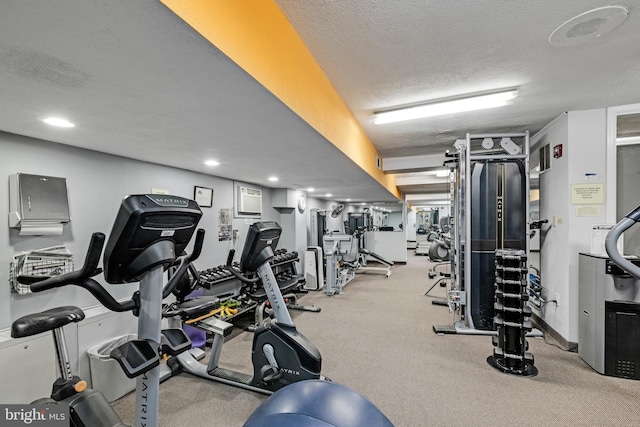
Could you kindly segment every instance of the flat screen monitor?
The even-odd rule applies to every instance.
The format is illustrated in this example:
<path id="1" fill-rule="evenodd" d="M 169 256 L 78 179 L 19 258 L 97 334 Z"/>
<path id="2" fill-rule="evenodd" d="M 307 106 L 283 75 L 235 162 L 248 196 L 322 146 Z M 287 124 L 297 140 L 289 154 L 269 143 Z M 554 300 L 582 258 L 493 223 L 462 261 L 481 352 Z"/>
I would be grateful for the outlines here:
<path id="1" fill-rule="evenodd" d="M 272 251 L 275 251 L 282 230 L 278 223 L 270 221 L 271 222 L 256 222 L 250 226 L 243 250 L 240 262 L 242 271 L 248 272 L 255 271 L 264 260 L 258 257 L 266 247 L 270 247 Z"/>

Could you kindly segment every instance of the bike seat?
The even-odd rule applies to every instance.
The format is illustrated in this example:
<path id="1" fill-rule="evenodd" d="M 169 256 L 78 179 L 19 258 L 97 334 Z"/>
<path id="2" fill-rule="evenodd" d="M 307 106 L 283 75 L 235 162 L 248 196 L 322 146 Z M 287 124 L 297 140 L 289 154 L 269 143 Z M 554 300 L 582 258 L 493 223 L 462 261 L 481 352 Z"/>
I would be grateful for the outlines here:
<path id="1" fill-rule="evenodd" d="M 11 338 L 21 338 L 30 336 L 62 327 L 68 324 L 81 321 L 85 318 L 85 314 L 80 308 L 73 306 L 64 306 L 37 313 L 29 314 L 18 319 L 12 323 L 11 334 Z"/>

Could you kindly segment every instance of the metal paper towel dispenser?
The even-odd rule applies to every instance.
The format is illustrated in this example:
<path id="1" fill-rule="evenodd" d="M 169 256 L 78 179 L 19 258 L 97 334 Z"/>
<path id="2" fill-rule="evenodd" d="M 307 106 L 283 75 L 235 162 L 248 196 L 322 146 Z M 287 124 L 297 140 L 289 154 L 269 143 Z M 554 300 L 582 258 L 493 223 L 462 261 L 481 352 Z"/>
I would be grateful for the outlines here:
<path id="1" fill-rule="evenodd" d="M 20 229 L 20 235 L 57 235 L 62 234 L 64 224 L 69 222 L 70 218 L 66 178 L 18 173 L 9 176 L 9 194 L 10 198 L 9 227 Z"/>

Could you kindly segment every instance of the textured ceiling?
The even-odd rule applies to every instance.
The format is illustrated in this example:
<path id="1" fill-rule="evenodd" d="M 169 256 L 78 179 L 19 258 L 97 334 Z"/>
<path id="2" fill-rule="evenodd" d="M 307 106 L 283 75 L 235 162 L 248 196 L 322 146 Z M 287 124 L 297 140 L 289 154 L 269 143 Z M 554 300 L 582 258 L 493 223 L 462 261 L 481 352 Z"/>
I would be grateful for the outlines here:
<path id="1" fill-rule="evenodd" d="M 384 157 L 440 153 L 467 133 L 538 131 L 562 112 L 636 103 L 640 101 L 640 19 L 637 2 L 622 2 L 630 12 L 624 24 L 595 42 L 573 47 L 554 47 L 547 42 L 552 31 L 565 21 L 592 8 L 606 6 L 608 2 L 579 0 L 568 2 L 549 0 L 536 1 L 518 0 L 484 2 L 480 1 L 368 0 L 318 1 L 276 0 L 336 88 Z M 520 96 L 513 106 L 476 112 L 375 126 L 370 118 L 372 111 L 402 105 L 507 87 L 519 87 Z"/>
<path id="2" fill-rule="evenodd" d="M 15 0 L 0 2 L 0 130 L 273 187 L 266 179 L 271 173 L 281 176 L 277 187 L 299 188 L 314 187 L 321 192 L 332 192 L 336 200 L 391 201 L 395 198 L 240 68 L 156 0 L 72 1 Z M 441 153 L 465 133 L 527 131 L 534 133 L 563 112 L 640 102 L 640 21 L 637 2 L 626 1 L 630 14 L 622 26 L 592 43 L 568 48 L 554 47 L 547 43 L 548 35 L 564 21 L 594 7 L 607 5 L 600 1 L 452 1 L 438 0 L 276 0 L 381 154 L 386 158 Z M 520 88 L 520 95 L 513 106 L 477 112 L 377 126 L 369 119 L 372 111 L 420 101 L 513 86 Z M 48 128 L 37 119 L 54 114 L 65 115 L 78 126 L 70 130 Z M 413 179 L 404 186 L 408 193 L 439 191 L 443 182 L 416 183 Z M 213 170 L 204 167 L 202 159 L 216 157 L 222 164 Z"/>

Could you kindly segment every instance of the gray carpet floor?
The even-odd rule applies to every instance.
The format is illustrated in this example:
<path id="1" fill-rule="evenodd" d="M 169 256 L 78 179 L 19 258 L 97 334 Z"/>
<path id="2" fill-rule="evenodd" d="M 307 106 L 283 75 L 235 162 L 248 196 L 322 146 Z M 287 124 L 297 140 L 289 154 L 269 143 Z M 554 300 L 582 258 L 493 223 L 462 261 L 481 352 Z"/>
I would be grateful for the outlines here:
<path id="1" fill-rule="evenodd" d="M 408 264 L 396 264 L 390 279 L 375 273 L 359 274 L 344 290 L 344 294 L 328 297 L 321 292 L 314 292 L 302 297 L 300 303 L 322 307 L 321 313 L 293 312 L 298 329 L 316 345 L 322 353 L 324 375 L 361 393 L 382 410 L 396 426 L 640 426 L 640 382 L 603 376 L 594 371 L 574 353 L 557 348 L 550 339 L 533 338 L 529 340 L 539 374 L 534 377 L 520 377 L 502 373 L 488 365 L 485 359 L 492 354 L 491 338 L 486 336 L 452 335 L 436 335 L 431 328 L 435 324 L 453 324 L 454 318 L 447 307 L 430 304 L 432 299 L 445 296 L 445 288 L 436 286 L 428 297 L 423 295 L 433 281 L 426 276 L 431 264 L 427 257 L 417 256 L 410 250 Z M 182 374 L 161 384 L 159 424 L 163 426 L 240 426 L 267 396 L 187 375 Z M 221 360 L 222 366 L 249 373 L 252 333 L 242 332 L 226 343 Z M 130 394 L 113 404 L 125 422 L 133 423 L 134 395 Z"/>

